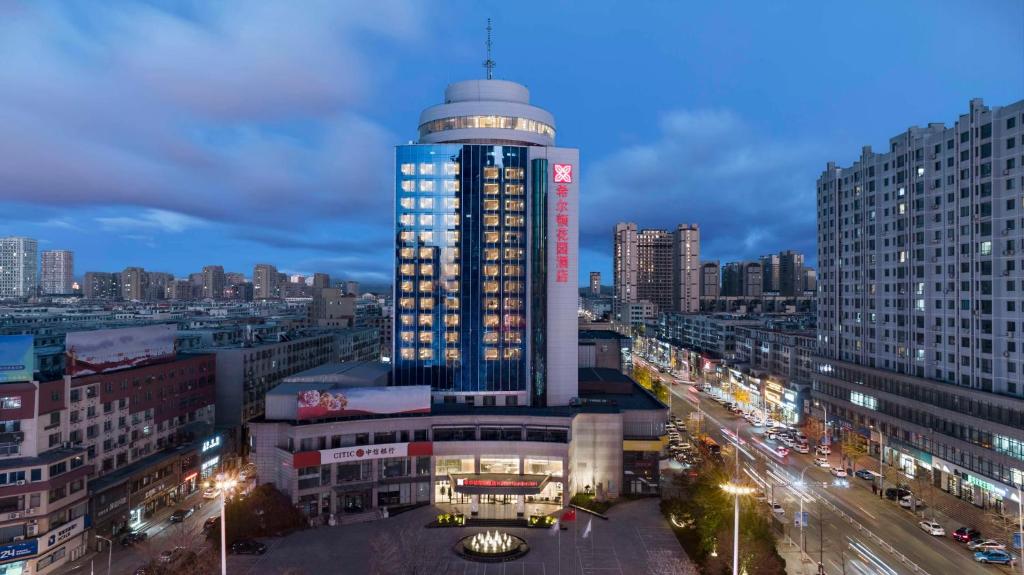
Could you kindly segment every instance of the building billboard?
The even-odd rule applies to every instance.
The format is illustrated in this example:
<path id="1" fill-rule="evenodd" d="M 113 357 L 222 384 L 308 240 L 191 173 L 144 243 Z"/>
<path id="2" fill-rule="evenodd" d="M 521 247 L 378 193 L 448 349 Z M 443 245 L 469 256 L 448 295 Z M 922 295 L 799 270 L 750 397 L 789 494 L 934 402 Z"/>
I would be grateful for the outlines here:
<path id="1" fill-rule="evenodd" d="M 298 392 L 297 401 L 297 420 L 331 417 L 377 414 L 430 413 L 430 386 L 353 387 L 331 386 L 321 389 L 307 390 Z"/>
<path id="2" fill-rule="evenodd" d="M 32 335 L 12 335 L 8 336 L 0 336 L 0 383 L 24 381 L 32 381 L 34 368 L 34 341 Z"/>
<path id="3" fill-rule="evenodd" d="M 66 335 L 66 373 L 73 377 L 103 373 L 147 365 L 165 359 L 174 357 L 175 347 L 176 326 L 172 324 L 156 325 L 118 329 L 71 332 Z"/>

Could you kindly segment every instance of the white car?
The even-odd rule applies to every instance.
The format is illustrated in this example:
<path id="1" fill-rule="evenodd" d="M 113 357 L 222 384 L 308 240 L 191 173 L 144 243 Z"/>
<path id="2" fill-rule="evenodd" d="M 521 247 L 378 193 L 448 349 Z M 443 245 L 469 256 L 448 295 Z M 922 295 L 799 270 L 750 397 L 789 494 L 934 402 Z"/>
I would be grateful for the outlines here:
<path id="1" fill-rule="evenodd" d="M 826 468 L 830 468 L 831 466 L 827 458 L 819 456 L 815 458 L 814 462 L 817 466 Z"/>
<path id="2" fill-rule="evenodd" d="M 835 467 L 830 467 L 830 471 L 832 475 L 839 478 L 843 478 L 847 477 L 847 472 L 841 468 Z"/>
<path id="3" fill-rule="evenodd" d="M 765 423 L 765 425 L 770 428 L 775 427 L 777 423 L 774 419 L 770 418 L 768 418 Z"/>
<path id="4" fill-rule="evenodd" d="M 202 495 L 204 499 L 215 499 L 220 495 L 220 490 L 214 487 L 209 487 L 203 491 Z"/>
<path id="5" fill-rule="evenodd" d="M 925 502 L 919 498 L 915 500 L 912 494 L 904 497 L 899 500 L 899 505 L 904 508 L 908 509 L 919 508 L 925 507 Z"/>
<path id="6" fill-rule="evenodd" d="M 784 515 L 785 511 L 783 507 L 778 503 L 776 502 L 771 502 L 770 505 L 772 513 L 780 515 Z"/>
<path id="7" fill-rule="evenodd" d="M 821 445 L 817 447 L 816 452 L 820 455 L 829 455 L 831 454 L 831 450 L 829 446 L 825 445 Z"/>
<path id="8" fill-rule="evenodd" d="M 810 451 L 808 445 L 803 443 L 798 443 L 792 448 L 797 452 L 802 454 L 806 454 Z"/>
<path id="9" fill-rule="evenodd" d="M 946 533 L 943 527 L 939 524 L 935 522 L 931 521 L 922 521 L 918 523 L 922 529 L 931 535 L 936 536 L 945 536 Z"/>
<path id="10" fill-rule="evenodd" d="M 973 551 L 1005 550 L 1005 545 L 993 539 L 985 539 L 981 540 L 974 540 L 968 543 L 967 547 Z"/>
<path id="11" fill-rule="evenodd" d="M 779 446 L 774 449 L 776 454 L 780 457 L 785 457 L 789 454 L 789 450 L 785 447 Z"/>

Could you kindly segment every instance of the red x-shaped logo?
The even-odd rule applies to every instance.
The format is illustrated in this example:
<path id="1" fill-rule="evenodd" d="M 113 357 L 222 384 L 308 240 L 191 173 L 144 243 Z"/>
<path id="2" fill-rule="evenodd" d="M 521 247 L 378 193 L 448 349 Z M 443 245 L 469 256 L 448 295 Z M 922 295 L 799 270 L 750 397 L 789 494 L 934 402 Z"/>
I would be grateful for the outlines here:
<path id="1" fill-rule="evenodd" d="M 572 183 L 572 164 L 554 164 L 554 183 Z"/>

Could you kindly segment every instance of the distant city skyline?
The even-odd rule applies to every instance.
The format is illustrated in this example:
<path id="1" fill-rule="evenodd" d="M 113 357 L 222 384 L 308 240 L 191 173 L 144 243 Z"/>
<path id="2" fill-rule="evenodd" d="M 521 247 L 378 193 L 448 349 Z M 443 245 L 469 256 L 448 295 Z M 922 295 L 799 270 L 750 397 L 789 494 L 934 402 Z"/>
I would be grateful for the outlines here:
<path id="1" fill-rule="evenodd" d="M 851 162 L 862 145 L 884 146 L 894 127 L 950 121 L 976 96 L 992 107 L 1011 104 L 1024 92 L 1024 77 L 1006 71 L 1024 69 L 1020 23 L 1024 4 L 998 0 L 970 14 L 976 26 L 962 27 L 962 8 L 958 4 L 925 2 L 798 5 L 664 5 L 655 24 L 646 11 L 592 10 L 545 3 L 546 19 L 524 18 L 531 5 L 434 4 L 397 1 L 374 4 L 356 13 L 340 5 L 297 11 L 285 7 L 188 4 L 170 8 L 127 2 L 81 11 L 67 5 L 28 4 L 4 11 L 0 24 L 0 47 L 8 64 L 0 73 L 0 106 L 10 118 L 0 148 L 10 162 L 0 178 L 0 234 L 39 238 L 39 250 L 72 249 L 77 273 L 139 265 L 183 275 L 215 260 L 226 269 L 245 270 L 269 260 L 287 274 L 322 271 L 367 282 L 390 282 L 392 240 L 390 167 L 394 143 L 413 140 L 420 105 L 435 101 L 450 80 L 484 76 L 484 22 L 493 16 L 495 76 L 526 83 L 556 116 L 566 144 L 588 150 L 581 160 L 581 286 L 591 269 L 611 278 L 611 228 L 620 219 L 648 228 L 666 228 L 681 220 L 701 225 L 703 257 L 727 263 L 792 248 L 815 262 L 815 180 L 826 161 Z M 593 30 L 644 30 L 625 45 L 593 42 Z M 852 43 L 847 35 L 820 33 L 826 24 L 841 21 L 852 36 L 870 34 L 886 42 Z M 913 77 L 912 91 L 891 87 Z M 724 25 L 731 29 L 728 42 L 717 32 Z M 642 86 L 623 98 L 622 86 Z"/>

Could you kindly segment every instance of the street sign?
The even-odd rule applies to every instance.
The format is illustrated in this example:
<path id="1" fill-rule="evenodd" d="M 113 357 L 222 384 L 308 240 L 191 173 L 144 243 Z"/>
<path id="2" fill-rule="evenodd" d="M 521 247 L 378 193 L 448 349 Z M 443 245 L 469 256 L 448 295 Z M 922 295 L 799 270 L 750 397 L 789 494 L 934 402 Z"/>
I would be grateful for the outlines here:
<path id="1" fill-rule="evenodd" d="M 798 512 L 797 514 L 800 520 L 800 526 L 804 527 L 808 527 L 809 523 L 809 512 Z"/>
<path id="2" fill-rule="evenodd" d="M 1022 532 L 1015 532 L 1013 535 L 1013 547 L 1017 549 L 1021 549 L 1022 545 Z"/>

